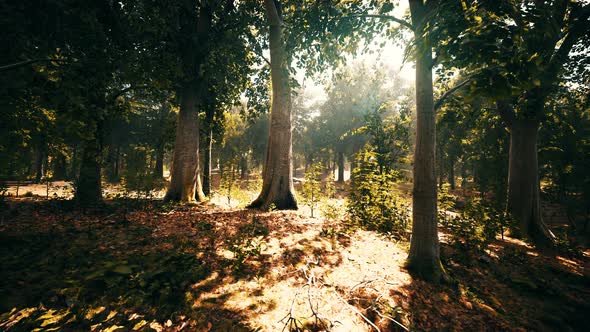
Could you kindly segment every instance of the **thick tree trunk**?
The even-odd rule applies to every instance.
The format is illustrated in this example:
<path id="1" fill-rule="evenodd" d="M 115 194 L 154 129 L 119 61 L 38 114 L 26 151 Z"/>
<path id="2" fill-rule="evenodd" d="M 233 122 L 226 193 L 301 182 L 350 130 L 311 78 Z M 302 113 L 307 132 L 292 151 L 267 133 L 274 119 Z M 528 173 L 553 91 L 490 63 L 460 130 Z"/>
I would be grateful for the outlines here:
<path id="1" fill-rule="evenodd" d="M 344 181 L 344 153 L 341 151 L 339 151 L 337 156 L 338 169 L 337 182 L 339 183 L 343 183 Z"/>
<path id="2" fill-rule="evenodd" d="M 177 201 L 191 203 L 205 200 L 205 196 L 202 190 L 199 174 L 199 127 L 198 108 L 197 104 L 200 95 L 197 85 L 195 81 L 187 82 L 180 93 L 181 99 L 180 111 L 178 115 L 176 135 L 171 173 L 171 180 L 164 199 L 167 201 Z"/>
<path id="3" fill-rule="evenodd" d="M 203 168 L 204 166 L 203 175 L 203 191 L 206 196 L 209 196 L 211 193 L 211 172 L 212 168 L 211 166 L 213 134 L 213 130 L 209 130 L 209 133 L 207 134 L 206 141 L 204 148 L 204 163 Z"/>
<path id="4" fill-rule="evenodd" d="M 427 37 L 423 39 L 424 19 L 428 13 L 425 5 L 420 1 L 409 1 L 417 46 L 416 63 L 416 111 L 417 115 L 416 132 L 416 139 L 413 170 L 413 202 L 412 215 L 413 219 L 410 249 L 407 265 L 408 269 L 416 276 L 432 282 L 440 282 L 444 274 L 440 258 L 439 242 L 437 224 L 437 199 L 435 165 L 435 117 L 433 97 L 432 68 L 432 56 L 431 47 Z"/>
<path id="5" fill-rule="evenodd" d="M 292 174 L 292 159 L 291 92 L 289 79 L 288 61 L 283 38 L 281 12 L 274 0 L 264 0 L 269 28 L 269 40 L 271 64 L 272 95 L 271 118 L 266 160 L 263 172 L 263 186 L 259 197 L 248 207 L 266 210 L 273 206 L 277 209 L 297 209 L 297 203 L 294 193 Z"/>
<path id="6" fill-rule="evenodd" d="M 100 147 L 97 139 L 93 139 L 84 142 L 83 150 L 75 195 L 75 199 L 80 206 L 87 207 L 98 205 L 102 202 L 101 185 Z"/>
<path id="7" fill-rule="evenodd" d="M 514 230 L 515 235 L 528 237 L 537 245 L 544 246 L 552 244 L 554 236 L 542 220 L 540 204 L 540 193 L 538 173 L 537 146 L 537 135 L 539 123 L 533 120 L 514 120 L 510 126 L 510 141 L 508 187 L 508 195 L 507 210 L 518 223 L 518 228 Z"/>

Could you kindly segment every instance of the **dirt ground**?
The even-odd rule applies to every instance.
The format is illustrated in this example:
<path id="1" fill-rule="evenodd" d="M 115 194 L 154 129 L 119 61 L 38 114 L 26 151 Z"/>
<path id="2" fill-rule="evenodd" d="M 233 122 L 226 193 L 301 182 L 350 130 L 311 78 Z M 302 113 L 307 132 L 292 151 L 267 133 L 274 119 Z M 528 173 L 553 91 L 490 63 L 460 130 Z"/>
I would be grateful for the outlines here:
<path id="1" fill-rule="evenodd" d="M 446 285 L 431 285 L 411 277 L 403 266 L 409 246 L 406 241 L 395 241 L 372 232 L 349 228 L 340 221 L 309 217 L 308 212 L 260 212 L 215 205 L 177 206 L 164 204 L 160 201 L 110 200 L 99 211 L 77 210 L 68 200 L 33 198 L 9 198 L 2 210 L 0 224 L 0 255 L 3 261 L 0 277 L 0 330 L 17 331 L 91 330 L 96 331 L 346 331 L 427 331 L 438 330 L 461 331 L 584 331 L 590 324 L 590 295 L 589 256 L 569 257 L 539 251 L 518 240 L 507 237 L 493 242 L 484 255 L 458 251 L 445 243 L 441 247 L 443 263 L 453 281 Z"/>

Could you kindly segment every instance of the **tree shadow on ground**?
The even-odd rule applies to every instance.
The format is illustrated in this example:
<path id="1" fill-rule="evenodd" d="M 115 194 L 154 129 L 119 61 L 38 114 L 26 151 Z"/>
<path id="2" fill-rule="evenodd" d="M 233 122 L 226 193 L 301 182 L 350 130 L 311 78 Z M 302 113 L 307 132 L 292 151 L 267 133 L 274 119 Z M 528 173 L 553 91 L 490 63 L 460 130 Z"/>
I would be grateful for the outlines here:
<path id="1" fill-rule="evenodd" d="M 413 280 L 410 284 L 391 292 L 391 296 L 400 303 L 404 303 L 403 308 L 410 317 L 411 329 L 417 331 L 440 330 L 489 331 L 521 331 L 525 330 L 546 331 L 583 331 L 590 325 L 590 297 L 589 280 L 570 266 L 562 264 L 555 254 L 535 250 L 525 244 L 512 241 L 496 240 L 490 246 L 486 253 L 463 252 L 443 243 L 441 249 L 444 265 L 453 279 L 453 285 L 434 285 L 418 280 Z"/>
<path id="2" fill-rule="evenodd" d="M 0 255 L 3 259 L 3 267 L 0 273 L 0 329 L 19 331 L 39 329 L 75 330 L 121 328 L 143 330 L 185 328 L 189 330 L 246 331 L 256 329 L 250 323 L 254 316 L 273 309 L 276 304 L 270 303 L 242 309 L 228 304 L 233 296 L 261 296 L 264 287 L 280 282 L 280 278 L 269 278 L 257 289 L 249 289 L 250 294 L 240 294 L 240 288 L 225 287 L 240 281 L 266 277 L 274 267 L 302 263 L 305 254 L 289 262 L 282 259 L 290 254 L 289 247 L 282 247 L 272 256 L 255 247 L 273 239 L 281 239 L 303 231 L 303 227 L 291 222 L 294 216 L 280 213 L 261 213 L 253 211 L 220 211 L 201 206 L 183 206 L 165 205 L 159 202 L 108 202 L 99 211 L 77 211 L 66 202 L 42 202 L 11 202 L 0 230 Z M 337 252 L 308 246 L 312 254 L 327 262 L 338 264 L 342 261 Z"/>

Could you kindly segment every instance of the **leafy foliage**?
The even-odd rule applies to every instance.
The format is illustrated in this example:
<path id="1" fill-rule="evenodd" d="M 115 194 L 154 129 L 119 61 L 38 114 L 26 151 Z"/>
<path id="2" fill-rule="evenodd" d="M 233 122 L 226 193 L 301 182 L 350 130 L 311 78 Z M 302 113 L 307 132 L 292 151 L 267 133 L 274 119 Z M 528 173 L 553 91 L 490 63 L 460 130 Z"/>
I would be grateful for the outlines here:
<path id="1" fill-rule="evenodd" d="M 352 179 L 347 209 L 352 223 L 367 229 L 381 232 L 399 238 L 403 238 L 407 236 L 407 228 L 409 224 L 409 208 L 392 189 L 394 183 L 399 177 L 399 173 L 389 170 L 383 170 L 378 163 L 376 155 L 374 151 L 363 150 L 357 156 L 357 167 L 353 170 Z"/>
<path id="2" fill-rule="evenodd" d="M 478 199 L 474 199 L 467 203 L 466 207 L 462 210 L 460 214 L 440 221 L 441 225 L 449 230 L 451 237 L 451 245 L 463 251 L 468 251 L 483 252 L 487 247 L 489 243 L 495 239 L 497 235 L 503 234 L 504 230 L 511 226 L 512 220 L 506 213 Z"/>
<path id="3" fill-rule="evenodd" d="M 322 199 L 325 193 L 322 192 L 321 183 L 321 174 L 322 168 L 321 164 L 313 164 L 308 170 L 305 174 L 304 181 L 302 185 L 302 192 L 301 192 L 304 204 L 310 207 L 311 213 L 311 217 L 314 218 L 314 211 L 317 207 L 319 203 Z"/>

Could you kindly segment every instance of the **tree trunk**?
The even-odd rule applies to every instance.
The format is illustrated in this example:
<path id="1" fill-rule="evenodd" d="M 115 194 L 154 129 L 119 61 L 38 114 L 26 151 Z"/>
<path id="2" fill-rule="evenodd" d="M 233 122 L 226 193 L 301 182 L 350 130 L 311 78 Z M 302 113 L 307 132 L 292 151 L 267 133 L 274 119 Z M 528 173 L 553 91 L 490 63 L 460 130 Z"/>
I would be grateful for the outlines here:
<path id="1" fill-rule="evenodd" d="M 119 164 L 119 148 L 112 144 L 108 148 L 108 158 L 107 179 L 109 183 L 115 183 L 119 181 L 118 162 Z"/>
<path id="2" fill-rule="evenodd" d="M 71 166 L 69 177 L 71 179 L 76 179 L 78 178 L 79 170 L 78 159 L 79 161 L 79 143 L 75 143 L 73 147 L 73 151 L 72 155 Z"/>
<path id="3" fill-rule="evenodd" d="M 209 196 L 211 193 L 211 172 L 212 168 L 211 165 L 213 136 L 213 132 L 210 128 L 206 138 L 207 139 L 204 150 L 204 163 L 203 168 L 204 166 L 203 175 L 203 191 L 206 196 Z"/>
<path id="4" fill-rule="evenodd" d="M 443 181 L 444 175 L 444 167 L 443 152 L 441 147 L 439 147 L 438 152 L 439 152 L 438 169 L 438 185 L 439 189 L 442 189 L 443 188 L 444 180 Z"/>
<path id="5" fill-rule="evenodd" d="M 450 186 L 451 189 L 454 190 L 456 186 L 455 181 L 454 169 L 455 167 L 454 158 L 451 156 L 449 156 L 449 171 L 448 178 Z"/>
<path id="6" fill-rule="evenodd" d="M 46 153 L 45 143 L 43 138 L 41 138 L 40 141 L 37 146 L 35 153 L 35 183 L 41 183 L 42 180 L 45 174 L 44 162 Z"/>
<path id="7" fill-rule="evenodd" d="M 199 131 L 198 104 L 200 95 L 196 81 L 192 81 L 185 84 L 180 92 L 181 100 L 180 110 L 178 115 L 177 126 L 170 183 L 164 201 L 177 201 L 189 203 L 205 200 L 205 196 L 202 190 L 199 174 Z"/>
<path id="8" fill-rule="evenodd" d="M 243 153 L 240 158 L 240 179 L 244 180 L 245 179 L 247 178 L 248 172 L 248 160 L 247 155 L 243 155 Z"/>
<path id="9" fill-rule="evenodd" d="M 266 160 L 263 172 L 263 185 L 261 193 L 256 200 L 250 204 L 249 208 L 260 208 L 267 211 L 272 205 L 277 209 L 297 209 L 297 203 L 294 193 L 292 173 L 292 157 L 291 92 L 289 79 L 288 60 L 283 37 L 281 12 L 274 0 L 264 0 L 269 28 L 269 39 L 271 67 L 272 95 L 271 118 Z"/>
<path id="10" fill-rule="evenodd" d="M 344 153 L 341 151 L 340 150 L 337 154 L 338 171 L 337 180 L 338 183 L 343 183 L 344 181 Z"/>
<path id="11" fill-rule="evenodd" d="M 163 143 L 158 146 L 156 152 L 155 164 L 153 176 L 156 179 L 162 179 L 164 175 L 164 145 Z"/>
<path id="12" fill-rule="evenodd" d="M 75 195 L 75 199 L 79 205 L 85 207 L 96 206 L 102 202 L 101 185 L 100 147 L 97 138 L 84 142 L 83 150 Z"/>
<path id="13" fill-rule="evenodd" d="M 55 158 L 53 162 L 53 179 L 56 180 L 65 180 L 67 176 L 67 167 L 66 156 L 61 153 L 59 153 Z"/>
<path id="14" fill-rule="evenodd" d="M 532 120 L 514 120 L 510 126 L 510 140 L 508 186 L 508 193 L 507 210 L 518 223 L 518 227 L 514 231 L 515 235 L 529 237 L 536 245 L 545 246 L 552 244 L 554 236 L 542 220 L 540 204 L 540 193 L 538 173 L 537 146 L 537 137 L 539 122 Z"/>
<path id="15" fill-rule="evenodd" d="M 415 148 L 413 170 L 413 204 L 412 215 L 413 219 L 410 249 L 407 265 L 408 269 L 416 276 L 432 282 L 440 282 L 444 275 L 444 271 L 441 264 L 437 223 L 437 198 L 435 168 L 435 117 L 433 97 L 432 68 L 432 54 L 429 40 L 422 36 L 425 24 L 424 19 L 428 15 L 426 6 L 420 1 L 413 1 L 409 1 L 417 47 L 416 62 L 416 111 L 417 115 Z"/>
<path id="16" fill-rule="evenodd" d="M 468 183 L 467 178 L 467 166 L 465 161 L 463 161 L 461 167 L 461 178 L 462 178 L 461 182 L 461 186 L 464 190 L 466 188 Z"/>

